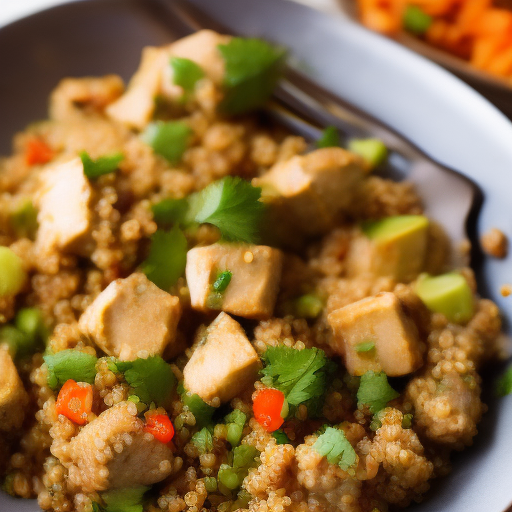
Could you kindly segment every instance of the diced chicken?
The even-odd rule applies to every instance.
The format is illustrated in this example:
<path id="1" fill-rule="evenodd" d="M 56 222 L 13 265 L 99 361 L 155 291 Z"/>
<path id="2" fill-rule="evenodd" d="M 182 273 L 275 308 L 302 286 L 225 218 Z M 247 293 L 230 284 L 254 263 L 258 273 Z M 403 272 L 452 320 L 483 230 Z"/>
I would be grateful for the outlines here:
<path id="1" fill-rule="evenodd" d="M 165 47 L 147 47 L 143 50 L 141 63 L 130 83 L 126 93 L 117 101 L 107 108 L 107 112 L 110 117 L 133 128 L 142 129 L 151 120 L 155 107 L 155 96 L 162 94 L 170 99 L 182 98 L 183 90 L 173 84 L 172 70 L 169 64 L 170 56 L 175 56 L 189 59 L 197 63 L 214 83 L 220 84 L 224 73 L 224 62 L 217 49 L 218 45 L 228 42 L 230 38 L 208 30 L 203 30 Z"/>
<path id="2" fill-rule="evenodd" d="M 37 219 L 39 224 L 36 243 L 43 253 L 58 249 L 79 254 L 87 254 L 88 250 L 87 245 L 90 233 L 92 215 L 89 206 L 92 195 L 92 187 L 84 174 L 82 160 L 78 157 L 57 165 L 43 172 L 41 189 L 36 200 L 39 210 Z"/>
<path id="3" fill-rule="evenodd" d="M 114 101 L 123 93 L 124 87 L 122 79 L 116 75 L 110 75 L 100 78 L 86 77 L 88 78 L 67 78 L 61 81 L 57 87 L 52 93 L 50 101 L 50 117 L 55 120 L 67 120 L 72 119 L 85 112 L 96 111 L 101 112 L 106 106 Z"/>
<path id="4" fill-rule="evenodd" d="M 422 364 L 422 345 L 420 341 L 417 328 L 412 319 L 406 315 L 399 299 L 392 292 L 383 292 L 376 296 L 363 299 L 336 310 L 329 315 L 328 320 L 334 334 L 333 343 L 333 349 L 344 356 L 346 368 L 350 374 L 359 376 L 368 371 L 383 371 L 389 376 L 400 376 L 408 374 L 418 369 Z M 374 347 L 368 350 L 368 343 L 373 343 Z"/>
<path id="5" fill-rule="evenodd" d="M 0 432 L 5 432 L 17 430 L 22 426 L 28 401 L 28 397 L 13 361 L 7 349 L 0 347 Z"/>
<path id="6" fill-rule="evenodd" d="M 278 163 L 262 176 L 253 180 L 253 184 L 263 188 L 263 193 L 274 208 L 278 209 L 283 218 L 308 235 L 320 234 L 330 229 L 338 215 L 349 207 L 354 198 L 355 191 L 364 178 L 366 171 L 364 163 L 358 156 L 339 148 L 323 148 L 302 156 L 296 156 L 284 162 Z"/>
<path id="7" fill-rule="evenodd" d="M 115 280 L 104 290 L 84 312 L 79 321 L 80 330 L 106 353 L 125 361 L 137 359 L 139 353 L 143 358 L 149 355 L 162 355 L 167 346 L 175 343 L 177 327 L 181 314 L 181 306 L 178 298 L 161 290 L 142 273 L 134 273 L 127 278 Z M 171 350 L 165 354 L 177 355 Z"/>
<path id="8" fill-rule="evenodd" d="M 221 313 L 209 327 L 204 340 L 196 349 L 183 371 L 185 390 L 198 395 L 206 402 L 210 402 L 214 397 L 219 397 L 222 402 L 226 402 L 238 395 L 256 380 L 260 365 L 260 358 L 246 336 L 240 324 L 225 313 Z"/>
<path id="9" fill-rule="evenodd" d="M 154 484 L 166 478 L 172 471 L 173 454 L 169 446 L 158 441 L 150 434 L 143 431 L 144 423 L 138 418 L 136 406 L 129 402 L 122 402 L 105 411 L 85 427 L 70 442 L 61 458 L 63 465 L 68 468 L 70 484 L 84 492 L 105 491 L 103 490 Z"/>
<path id="10" fill-rule="evenodd" d="M 186 276 L 190 292 L 191 304 L 194 309 L 205 311 L 219 309 L 245 318 L 264 319 L 272 316 L 278 292 L 281 274 L 283 256 L 280 250 L 265 246 L 217 244 L 204 247 L 197 247 L 189 251 L 187 255 Z M 229 270 L 232 274 L 231 280 L 225 291 L 220 294 L 216 294 L 212 287 L 219 274 Z"/>

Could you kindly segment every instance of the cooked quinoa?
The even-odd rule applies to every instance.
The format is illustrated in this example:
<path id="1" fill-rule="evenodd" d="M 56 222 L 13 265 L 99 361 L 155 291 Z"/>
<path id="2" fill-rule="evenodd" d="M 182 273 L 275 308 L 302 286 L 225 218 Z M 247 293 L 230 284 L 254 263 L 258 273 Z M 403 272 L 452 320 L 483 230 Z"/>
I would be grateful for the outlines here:
<path id="1" fill-rule="evenodd" d="M 239 39 L 204 31 L 162 48 L 144 48 L 141 66 L 126 89 L 119 76 L 65 78 L 51 94 L 48 120 L 37 122 L 15 136 L 12 155 L 0 161 L 0 305 L 0 470 L 4 491 L 21 498 L 36 498 L 43 511 L 116 512 L 125 506 L 134 511 L 383 512 L 423 499 L 432 479 L 450 472 L 450 453 L 471 445 L 486 406 L 481 401 L 480 367 L 499 354 L 500 314 L 496 304 L 479 296 L 471 268 L 450 268 L 451 245 L 441 227 L 424 217 L 419 192 L 409 182 L 398 183 L 370 174 L 378 163 L 366 151 L 379 141 L 365 141 L 350 152 L 332 143 L 318 148 L 253 111 L 267 99 L 283 54 L 262 41 Z"/>

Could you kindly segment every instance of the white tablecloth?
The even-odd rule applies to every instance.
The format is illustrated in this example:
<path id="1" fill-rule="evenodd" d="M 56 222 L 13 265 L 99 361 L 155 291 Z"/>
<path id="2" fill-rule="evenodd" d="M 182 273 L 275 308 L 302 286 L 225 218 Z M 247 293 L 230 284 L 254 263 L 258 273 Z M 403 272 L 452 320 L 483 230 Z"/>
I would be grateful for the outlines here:
<path id="1" fill-rule="evenodd" d="M 0 0 L 0 26 L 40 10 L 63 3 L 67 0 Z M 332 14 L 340 12 L 336 0 L 295 0 L 301 3 L 312 6 Z"/>

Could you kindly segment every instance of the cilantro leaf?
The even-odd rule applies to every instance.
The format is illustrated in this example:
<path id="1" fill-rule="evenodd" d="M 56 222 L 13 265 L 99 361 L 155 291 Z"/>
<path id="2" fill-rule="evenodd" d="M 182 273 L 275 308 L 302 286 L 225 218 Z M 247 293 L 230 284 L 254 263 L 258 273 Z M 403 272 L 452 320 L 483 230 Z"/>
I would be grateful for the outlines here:
<path id="1" fill-rule="evenodd" d="M 355 351 L 358 353 L 365 353 L 373 351 L 375 348 L 375 344 L 373 341 L 369 340 L 357 344 L 355 347 Z"/>
<path id="2" fill-rule="evenodd" d="M 225 62 L 225 71 L 224 82 L 225 96 L 219 107 L 225 113 L 233 115 L 244 113 L 256 109 L 265 103 L 272 93 L 283 72 L 285 57 L 284 49 L 277 48 L 262 40 L 253 38 L 248 39 L 240 38 L 232 38 L 227 44 L 217 46 Z"/>
<path id="3" fill-rule="evenodd" d="M 272 437 L 276 440 L 277 445 L 286 444 L 290 444 L 291 442 L 289 438 L 286 433 L 282 430 L 277 430 L 271 433 Z"/>
<path id="4" fill-rule="evenodd" d="M 190 411 L 194 416 L 196 420 L 196 424 L 200 427 L 209 424 L 214 413 L 216 409 L 205 402 L 196 394 L 192 394 L 183 390 L 183 393 L 181 395 L 181 399 L 184 405 L 187 406 Z"/>
<path id="5" fill-rule="evenodd" d="M 198 64 L 189 59 L 177 57 L 171 57 L 170 64 L 173 71 L 173 83 L 183 88 L 185 92 L 192 92 L 198 80 L 204 77 L 204 72 Z"/>
<path id="6" fill-rule="evenodd" d="M 249 183 L 237 177 L 228 176 L 209 185 L 201 191 L 193 199 L 192 207 L 194 211 L 194 221 L 201 223 L 208 223 L 216 226 L 226 240 L 252 243 L 257 241 L 259 237 L 259 230 L 265 206 L 259 200 L 261 196 L 261 188 L 253 186 Z"/>
<path id="7" fill-rule="evenodd" d="M 509 367 L 497 381 L 495 389 L 496 395 L 502 397 L 512 393 L 512 367 Z"/>
<path id="8" fill-rule="evenodd" d="M 151 208 L 153 215 L 155 221 L 159 227 L 169 227 L 176 223 L 183 223 L 186 214 L 188 210 L 189 206 L 187 198 L 175 199 L 168 198 L 152 205 Z"/>
<path id="9" fill-rule="evenodd" d="M 112 155 L 101 157 L 95 160 L 91 159 L 87 152 L 83 151 L 79 154 L 82 161 L 85 176 L 92 180 L 96 179 L 103 175 L 111 173 L 117 170 L 120 162 L 124 159 L 124 155 L 121 153 L 116 153 Z"/>
<path id="10" fill-rule="evenodd" d="M 48 354 L 43 357 L 48 369 L 48 384 L 51 389 L 55 390 L 61 387 L 67 380 L 72 379 L 78 382 L 85 382 L 93 385 L 96 374 L 96 368 L 97 357 L 72 349 L 67 349 L 54 354 Z"/>
<path id="11" fill-rule="evenodd" d="M 153 148 L 153 151 L 166 159 L 172 164 L 177 164 L 181 159 L 183 154 L 187 148 L 192 134 L 192 130 L 189 125 L 182 121 L 172 121 L 168 122 L 158 121 L 149 124 L 141 136 L 144 142 Z"/>
<path id="12" fill-rule="evenodd" d="M 199 431 L 194 434 L 191 439 L 191 443 L 197 448 L 200 454 L 205 454 L 213 450 L 213 439 L 212 434 L 208 428 L 204 427 Z"/>
<path id="13" fill-rule="evenodd" d="M 105 512 L 143 512 L 143 496 L 151 487 L 140 486 L 139 487 L 135 487 L 120 489 L 116 489 L 100 494 L 105 503 L 105 507 L 102 507 Z"/>
<path id="14" fill-rule="evenodd" d="M 372 371 L 367 371 L 361 378 L 359 388 L 357 393 L 358 405 L 368 405 L 371 412 L 374 414 L 385 408 L 388 402 L 398 397 L 399 393 L 394 390 L 389 384 L 386 373 L 382 372 L 376 373 Z"/>
<path id="15" fill-rule="evenodd" d="M 345 436 L 344 431 L 328 426 L 322 434 L 318 438 L 312 448 L 320 455 L 326 457 L 328 462 L 332 464 L 336 464 L 345 471 L 351 467 L 356 463 L 357 457 L 355 450 Z"/>
<path id="16" fill-rule="evenodd" d="M 324 352 L 316 348 L 298 350 L 284 346 L 268 347 L 263 356 L 265 366 L 261 372 L 265 376 L 262 380 L 265 384 L 278 389 L 284 393 L 289 405 L 298 405 L 314 398 L 321 398 L 326 390 L 327 380 L 327 373 L 330 369 L 329 361 Z"/>
<path id="17" fill-rule="evenodd" d="M 123 373 L 127 383 L 131 386 L 132 393 L 138 397 L 140 401 L 149 406 L 153 402 L 158 406 L 163 406 L 168 405 L 169 400 L 176 383 L 176 380 L 171 368 L 160 356 L 151 356 L 145 359 L 138 358 L 133 361 L 117 361 L 115 364 L 118 371 Z"/>
<path id="18" fill-rule="evenodd" d="M 323 130 L 321 137 L 317 140 L 316 145 L 319 148 L 336 147 L 340 147 L 340 139 L 339 134 L 335 126 L 329 126 Z"/>
<path id="19" fill-rule="evenodd" d="M 176 226 L 169 232 L 158 230 L 151 236 L 151 244 L 149 254 L 147 258 L 142 264 L 141 269 L 152 282 L 165 291 L 169 290 L 183 274 L 185 269 L 188 245 L 184 233 Z"/>

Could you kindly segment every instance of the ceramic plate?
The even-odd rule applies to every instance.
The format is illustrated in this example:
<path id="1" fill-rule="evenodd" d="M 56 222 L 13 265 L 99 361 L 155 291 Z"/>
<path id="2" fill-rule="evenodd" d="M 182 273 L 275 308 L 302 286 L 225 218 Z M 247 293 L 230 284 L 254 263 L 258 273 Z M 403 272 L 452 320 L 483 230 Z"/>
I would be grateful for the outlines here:
<path id="1" fill-rule="evenodd" d="M 286 46 L 313 78 L 343 98 L 394 128 L 439 162 L 462 172 L 479 184 L 485 198 L 476 229 L 480 234 L 494 226 L 512 235 L 511 195 L 512 187 L 512 124 L 486 100 L 449 73 L 393 42 L 369 32 L 348 20 L 331 17 L 285 0 L 191 0 L 200 8 L 234 32 L 263 37 Z M 115 72 L 127 78 L 136 70 L 142 46 L 164 44 L 182 35 L 175 21 L 158 2 L 146 0 L 88 0 L 74 2 L 39 13 L 0 29 L 0 154 L 8 154 L 12 135 L 31 121 L 45 117 L 48 95 L 60 78 L 68 76 L 100 75 Z M 455 457 L 453 473 L 435 485 L 425 501 L 413 509 L 419 512 L 503 512 L 512 501 L 512 487 L 510 483 L 510 462 L 512 455 L 512 397 L 494 401 L 487 385 L 486 398 L 491 407 L 482 422 L 474 447 Z M 497 302 L 504 313 L 507 331 L 512 313 L 512 298 L 506 299 L 498 294 L 501 284 L 512 283 L 511 257 L 504 260 L 484 258 L 477 270 L 481 293 Z M 0 493 L 0 511 L 7 512 L 38 511 L 36 502 L 12 499 Z"/>

